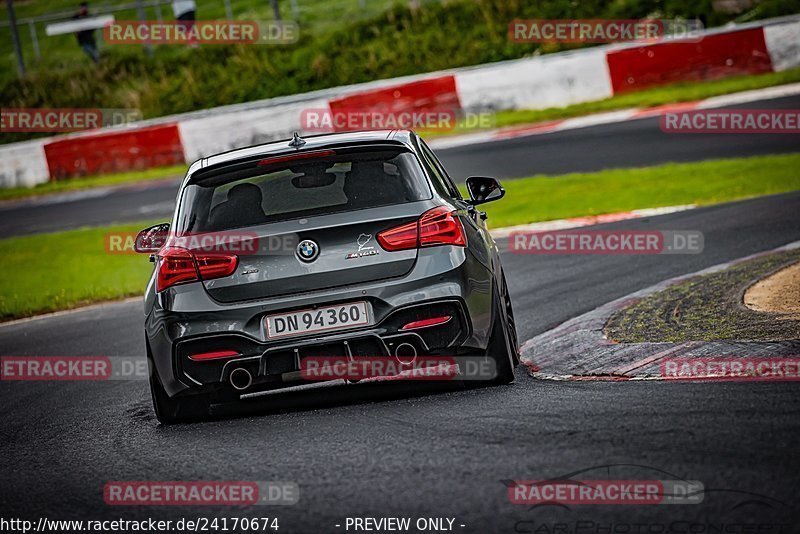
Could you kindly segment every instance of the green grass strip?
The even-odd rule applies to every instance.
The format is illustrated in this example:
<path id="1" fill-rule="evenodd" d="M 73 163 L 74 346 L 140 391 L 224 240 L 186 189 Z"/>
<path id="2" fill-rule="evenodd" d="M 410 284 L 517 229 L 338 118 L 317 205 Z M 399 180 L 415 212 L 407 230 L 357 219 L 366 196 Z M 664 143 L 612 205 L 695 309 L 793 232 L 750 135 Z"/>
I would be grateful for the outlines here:
<path id="1" fill-rule="evenodd" d="M 505 181 L 506 199 L 482 206 L 489 214 L 489 223 L 495 228 L 523 223 L 644 208 L 694 203 L 709 204 L 800 189 L 800 154 L 710 161 L 698 163 L 670 164 L 638 169 L 614 170 L 549 177 L 541 176 Z M 158 221 L 145 222 L 12 238 L 0 240 L 0 255 L 3 259 L 6 274 L 0 278 L 0 321 L 75 307 L 84 304 L 142 294 L 152 266 L 144 255 L 110 254 L 106 251 L 105 236 L 113 232 L 134 232 Z"/>

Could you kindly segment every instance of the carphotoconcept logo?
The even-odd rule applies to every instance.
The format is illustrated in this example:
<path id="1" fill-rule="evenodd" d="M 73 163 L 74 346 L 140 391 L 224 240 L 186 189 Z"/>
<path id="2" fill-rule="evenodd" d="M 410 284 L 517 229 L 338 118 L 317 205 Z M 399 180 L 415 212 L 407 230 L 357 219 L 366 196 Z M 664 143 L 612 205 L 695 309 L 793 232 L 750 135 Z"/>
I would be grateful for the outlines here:
<path id="1" fill-rule="evenodd" d="M 512 531 L 523 534 L 545 533 L 626 534 L 638 533 L 685 534 L 764 532 L 788 533 L 786 519 L 793 509 L 787 503 L 751 490 L 719 487 L 710 487 L 702 481 L 685 479 L 658 468 L 637 464 L 607 464 L 587 467 L 554 477 L 536 480 L 501 480 L 511 504 L 527 505 L 526 514 L 515 514 L 516 518 Z M 649 513 L 620 514 L 613 512 L 614 507 L 650 507 Z M 659 513 L 655 509 L 665 505 L 691 505 L 680 508 L 671 508 L 669 512 Z M 601 507 L 609 506 L 611 510 L 601 512 Z M 726 509 L 729 513 L 721 515 L 717 512 Z M 709 510 L 715 511 L 710 517 L 705 518 Z"/>
<path id="2" fill-rule="evenodd" d="M 509 250 L 514 253 L 527 254 L 584 254 L 588 255 L 613 254 L 622 255 L 653 254 L 701 254 L 704 247 L 704 237 L 701 231 L 684 231 L 650 230 L 646 231 L 630 230 L 557 230 L 555 231 L 514 232 L 509 235 Z"/>

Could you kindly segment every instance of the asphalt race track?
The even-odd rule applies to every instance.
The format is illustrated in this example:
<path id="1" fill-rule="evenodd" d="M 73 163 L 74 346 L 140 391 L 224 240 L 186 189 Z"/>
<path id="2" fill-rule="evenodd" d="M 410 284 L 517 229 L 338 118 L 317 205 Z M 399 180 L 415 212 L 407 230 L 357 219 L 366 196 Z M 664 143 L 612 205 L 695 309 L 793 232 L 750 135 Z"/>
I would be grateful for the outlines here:
<path id="1" fill-rule="evenodd" d="M 591 172 L 606 169 L 640 167 L 672 162 L 687 162 L 713 159 L 797 152 L 800 148 L 797 136 L 779 134 L 761 135 L 699 134 L 684 135 L 668 134 L 661 131 L 658 117 L 513 139 L 500 142 L 451 149 L 442 154 L 443 163 L 453 176 L 494 175 L 500 178 L 514 178 L 538 173 L 549 174 L 561 174 L 571 172 Z M 795 109 L 800 106 L 800 95 L 729 107 L 747 109 Z"/>
<path id="2" fill-rule="evenodd" d="M 796 532 L 800 523 L 800 455 L 796 454 L 800 425 L 800 390 L 795 382 L 763 383 L 565 382 L 534 380 L 520 368 L 513 386 L 439 390 L 428 384 L 361 384 L 273 395 L 252 404 L 247 414 L 200 424 L 159 427 L 152 413 L 146 381 L 0 383 L 4 467 L 0 472 L 0 502 L 5 516 L 52 519 L 246 517 L 279 517 L 281 533 L 343 533 L 347 516 L 453 517 L 456 533 L 516 532 L 604 534 L 647 532 Z M 800 191 L 606 226 L 610 228 L 704 231 L 706 251 L 697 255 L 633 256 L 532 256 L 503 254 L 522 342 L 571 317 L 662 280 L 800 240 Z M 142 312 L 139 300 L 0 326 L 1 353 L 15 355 L 98 355 L 143 357 Z M 652 479 L 677 478 L 702 481 L 706 490 L 701 504 L 650 506 L 533 506 L 509 504 L 504 481 L 556 478 L 589 469 L 584 478 Z M 112 507 L 103 504 L 102 486 L 112 480 L 279 480 L 299 483 L 301 501 L 295 506 L 238 508 Z M 761 530 L 743 530 L 742 523 L 758 523 Z"/>
<path id="3" fill-rule="evenodd" d="M 672 161 L 679 162 L 797 152 L 800 146 L 796 135 L 768 134 L 759 135 L 699 134 L 684 135 L 666 134 L 659 129 L 659 118 L 654 117 L 621 123 L 597 126 L 548 134 L 522 137 L 482 144 L 436 151 L 453 178 L 462 181 L 469 175 L 485 175 L 503 178 L 513 178 L 539 174 L 558 174 L 655 165 Z M 167 219 L 172 215 L 178 178 L 145 185 L 125 186 L 69 194 L 65 196 L 0 203 L 0 237 L 57 231 L 85 226 L 147 220 Z M 800 109 L 800 95 L 730 107 L 769 109 Z"/>

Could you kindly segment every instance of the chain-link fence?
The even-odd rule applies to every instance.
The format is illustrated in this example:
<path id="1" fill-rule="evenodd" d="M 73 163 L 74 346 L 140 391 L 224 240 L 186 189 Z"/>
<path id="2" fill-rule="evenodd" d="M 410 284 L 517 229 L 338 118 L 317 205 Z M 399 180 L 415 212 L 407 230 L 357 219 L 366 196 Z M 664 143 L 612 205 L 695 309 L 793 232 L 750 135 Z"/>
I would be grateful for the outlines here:
<path id="1" fill-rule="evenodd" d="M 323 0 L 243 0 L 206 0 L 198 3 L 197 14 L 199 19 L 214 20 L 261 17 L 271 19 L 286 19 L 305 24 L 326 16 L 333 20 L 352 20 L 352 16 L 365 16 L 389 7 L 395 0 Z M 0 19 L 0 55 L 5 55 L 7 60 L 16 55 L 19 73 L 23 74 L 26 65 L 40 62 L 50 49 L 59 48 L 48 41 L 47 28 L 74 19 L 79 1 L 75 1 L 76 9 L 55 11 L 33 16 L 15 16 L 12 0 L 6 0 L 7 6 L 3 11 L 6 18 Z M 91 18 L 112 15 L 118 20 L 153 20 L 158 21 L 173 20 L 172 0 L 140 0 L 126 3 L 94 2 L 89 5 Z M 12 26 L 16 27 L 17 32 L 12 32 Z M 148 46 L 146 50 L 151 53 L 152 49 Z M 97 33 L 102 40 L 102 32 Z"/>

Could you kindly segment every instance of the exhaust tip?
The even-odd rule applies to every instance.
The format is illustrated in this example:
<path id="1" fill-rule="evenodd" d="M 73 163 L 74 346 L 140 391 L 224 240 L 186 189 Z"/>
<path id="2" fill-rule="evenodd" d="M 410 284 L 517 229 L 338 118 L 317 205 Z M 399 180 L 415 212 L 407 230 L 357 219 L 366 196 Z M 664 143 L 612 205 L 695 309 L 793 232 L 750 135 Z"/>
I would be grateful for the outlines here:
<path id="1" fill-rule="evenodd" d="M 402 365 L 409 365 L 413 364 L 417 357 L 417 350 L 412 344 L 408 343 L 400 343 L 395 349 L 395 357 L 398 362 Z"/>
<path id="2" fill-rule="evenodd" d="M 229 382 L 234 389 L 241 391 L 247 389 L 252 383 L 252 375 L 247 369 L 240 367 L 234 369 L 229 376 Z"/>

